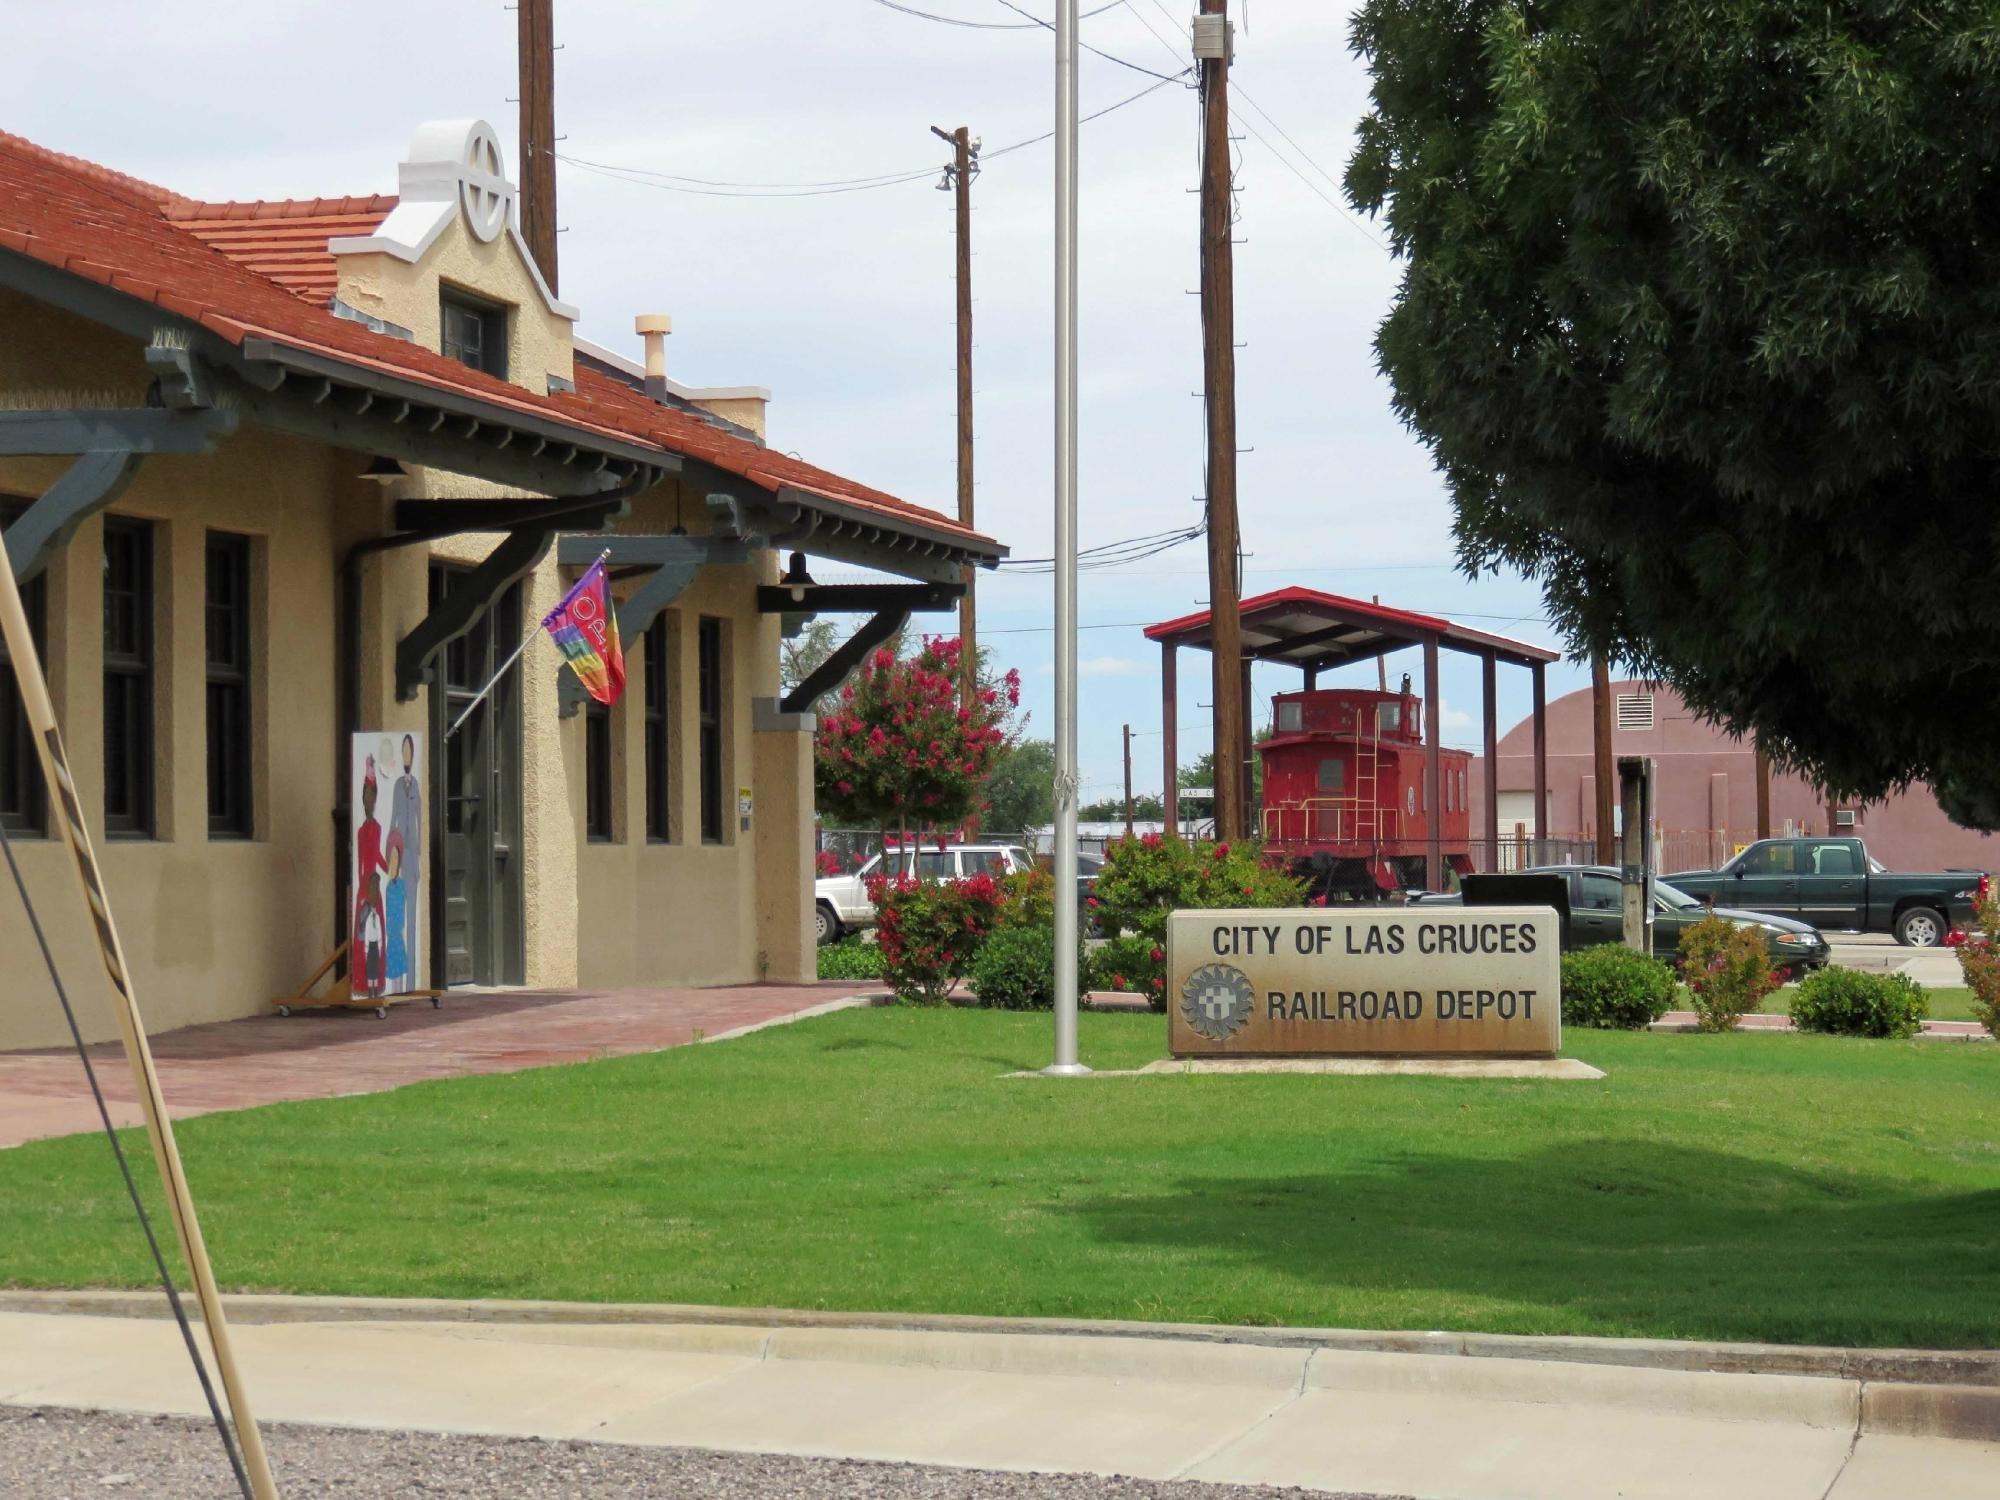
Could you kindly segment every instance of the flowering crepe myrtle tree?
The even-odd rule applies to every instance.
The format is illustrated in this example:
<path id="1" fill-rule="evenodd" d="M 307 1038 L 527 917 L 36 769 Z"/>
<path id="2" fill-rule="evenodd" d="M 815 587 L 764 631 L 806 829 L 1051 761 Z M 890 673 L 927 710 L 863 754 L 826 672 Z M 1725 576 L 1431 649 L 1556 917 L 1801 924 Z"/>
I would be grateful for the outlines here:
<path id="1" fill-rule="evenodd" d="M 859 827 L 936 829 L 961 825 L 978 812 L 986 775 L 1009 742 L 1010 716 L 1019 703 L 1020 677 L 1015 669 L 978 691 L 970 708 L 961 703 L 960 676 L 961 642 L 955 638 L 927 638 L 916 655 L 902 661 L 886 648 L 876 651 L 839 693 L 834 705 L 821 716 L 815 744 L 816 793 L 821 816 L 830 822 Z"/>

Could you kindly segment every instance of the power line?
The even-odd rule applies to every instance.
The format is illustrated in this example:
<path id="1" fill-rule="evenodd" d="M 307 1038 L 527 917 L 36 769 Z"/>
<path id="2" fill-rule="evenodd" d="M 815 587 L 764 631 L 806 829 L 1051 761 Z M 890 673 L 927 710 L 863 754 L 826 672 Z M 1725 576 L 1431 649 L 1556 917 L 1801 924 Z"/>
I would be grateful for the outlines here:
<path id="1" fill-rule="evenodd" d="M 937 169 L 934 163 L 910 170 L 857 178 L 799 182 L 748 182 L 693 178 L 646 168 L 597 161 L 558 152 L 560 160 L 583 169 L 635 185 L 699 196 L 746 198 L 796 198 L 828 196 L 935 179 Z M 1091 122 L 1144 98 L 1179 78 L 1163 77 L 1159 81 L 1102 108 L 1081 116 L 1079 123 Z M 1051 139 L 1052 131 L 982 152 L 982 163 Z"/>
<path id="2" fill-rule="evenodd" d="M 1006 31 L 1035 29 L 1050 24 L 1033 17 L 1024 22 L 984 22 L 943 15 L 919 9 L 891 0 L 873 0 L 877 4 L 906 15 L 937 23 L 966 29 Z M 1079 20 L 1088 19 L 1123 4 L 1125 0 L 1110 0 L 1110 2 L 1080 16 Z"/>
<path id="3" fill-rule="evenodd" d="M 1087 43 L 1078 38 L 1077 45 L 1083 50 L 1128 69 L 1165 81 L 1173 81 L 1188 72 L 1184 67 L 1179 74 L 1169 75 L 1159 73 Z M 1005 8 L 1027 18 L 1033 24 L 1052 31 L 1054 24 L 1042 20 L 1009 0 L 996 0 Z M 1114 7 L 1106 5 L 1101 10 L 1107 10 Z"/>

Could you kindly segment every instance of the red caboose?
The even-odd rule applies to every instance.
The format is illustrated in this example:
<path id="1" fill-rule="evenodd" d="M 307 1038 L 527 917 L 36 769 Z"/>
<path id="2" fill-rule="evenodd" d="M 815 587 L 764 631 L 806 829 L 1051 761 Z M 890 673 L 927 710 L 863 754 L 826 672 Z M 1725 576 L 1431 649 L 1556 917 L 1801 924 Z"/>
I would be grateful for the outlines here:
<path id="1" fill-rule="evenodd" d="M 1461 874 L 1471 871 L 1468 796 L 1472 755 L 1462 750 L 1440 749 L 1440 808 L 1431 809 L 1426 791 L 1426 754 L 1421 732 L 1421 702 L 1405 682 L 1400 692 L 1351 689 L 1309 690 L 1275 696 L 1273 735 L 1258 747 L 1264 765 L 1259 832 L 1269 856 L 1286 862 L 1326 894 L 1360 897 L 1423 886 L 1432 820 L 1436 818 L 1444 862 Z"/>

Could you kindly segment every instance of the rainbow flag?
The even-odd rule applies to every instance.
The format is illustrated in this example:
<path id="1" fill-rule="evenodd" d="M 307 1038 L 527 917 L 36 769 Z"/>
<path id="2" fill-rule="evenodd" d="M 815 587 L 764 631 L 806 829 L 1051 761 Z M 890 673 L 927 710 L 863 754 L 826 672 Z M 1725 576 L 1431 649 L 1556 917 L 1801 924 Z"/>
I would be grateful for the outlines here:
<path id="1" fill-rule="evenodd" d="M 608 706 L 616 703 L 624 688 L 625 670 L 615 611 L 610 601 L 604 556 L 599 556 L 542 622 L 590 697 Z"/>

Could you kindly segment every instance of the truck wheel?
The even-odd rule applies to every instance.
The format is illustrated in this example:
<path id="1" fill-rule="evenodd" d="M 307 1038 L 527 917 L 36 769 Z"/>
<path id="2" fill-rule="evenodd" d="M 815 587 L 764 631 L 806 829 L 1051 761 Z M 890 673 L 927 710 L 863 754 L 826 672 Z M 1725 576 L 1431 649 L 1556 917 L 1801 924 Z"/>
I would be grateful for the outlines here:
<path id="1" fill-rule="evenodd" d="M 1927 907 L 1912 907 L 1903 912 L 1896 920 L 1894 932 L 1898 942 L 1905 946 L 1922 947 L 1936 946 L 1942 942 L 1949 928 L 1942 913 Z"/>
<path id="2" fill-rule="evenodd" d="M 838 940 L 841 935 L 841 925 L 836 914 L 830 906 L 824 903 L 818 903 L 815 909 L 815 918 L 817 943 L 822 946 L 830 944 Z"/>

